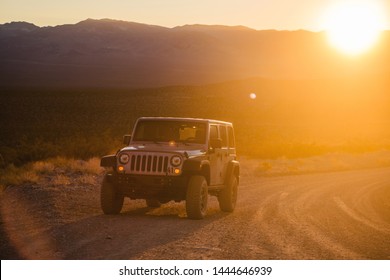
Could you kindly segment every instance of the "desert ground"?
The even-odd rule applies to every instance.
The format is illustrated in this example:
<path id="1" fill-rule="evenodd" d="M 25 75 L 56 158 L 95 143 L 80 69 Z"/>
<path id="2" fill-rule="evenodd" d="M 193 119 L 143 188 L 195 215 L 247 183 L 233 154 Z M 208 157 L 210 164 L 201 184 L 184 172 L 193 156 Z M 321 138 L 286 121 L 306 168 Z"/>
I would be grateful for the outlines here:
<path id="1" fill-rule="evenodd" d="M 148 208 L 143 200 L 126 200 L 120 215 L 103 215 L 99 202 L 100 184 L 103 174 L 90 175 L 87 180 L 81 171 L 70 174 L 60 169 L 51 175 L 44 176 L 40 182 L 6 187 L 1 196 L 1 259 L 189 259 L 193 260 L 210 259 L 390 259 L 390 167 L 381 167 L 339 171 L 311 172 L 304 174 L 264 174 L 264 165 L 274 164 L 247 159 L 242 161 L 238 203 L 234 213 L 222 213 L 215 197 L 210 197 L 208 215 L 204 220 L 190 220 L 186 218 L 184 202 L 178 203 L 171 202 L 156 209 Z"/>

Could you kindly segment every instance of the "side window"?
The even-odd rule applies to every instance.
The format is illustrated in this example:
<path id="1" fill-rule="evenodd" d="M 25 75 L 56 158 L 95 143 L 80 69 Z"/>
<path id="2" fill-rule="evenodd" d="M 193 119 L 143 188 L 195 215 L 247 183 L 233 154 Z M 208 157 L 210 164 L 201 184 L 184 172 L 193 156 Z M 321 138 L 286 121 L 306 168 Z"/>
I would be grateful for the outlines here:
<path id="1" fill-rule="evenodd" d="M 235 146 L 234 132 L 232 127 L 230 126 L 228 126 L 228 130 L 229 146 L 230 148 L 234 148 Z"/>
<path id="2" fill-rule="evenodd" d="M 220 125 L 219 127 L 220 137 L 222 140 L 222 147 L 228 147 L 228 140 L 227 135 L 226 126 Z"/>
<path id="3" fill-rule="evenodd" d="M 211 125 L 210 128 L 210 134 L 209 138 L 212 139 L 218 138 L 218 127 L 214 125 Z"/>

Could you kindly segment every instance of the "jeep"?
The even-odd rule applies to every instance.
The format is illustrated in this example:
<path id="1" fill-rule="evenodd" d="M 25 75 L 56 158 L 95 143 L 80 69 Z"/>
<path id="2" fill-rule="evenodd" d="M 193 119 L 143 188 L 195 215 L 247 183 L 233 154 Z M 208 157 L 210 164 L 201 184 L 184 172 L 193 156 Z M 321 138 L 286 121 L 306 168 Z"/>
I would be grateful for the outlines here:
<path id="1" fill-rule="evenodd" d="M 202 219 L 206 216 L 209 195 L 217 196 L 220 209 L 225 212 L 232 212 L 236 206 L 240 167 L 236 157 L 235 138 L 232 124 L 228 122 L 206 119 L 155 117 L 142 117 L 137 120 L 131 135 L 126 135 L 122 138 L 126 146 L 113 155 L 104 156 L 101 160 L 101 166 L 106 168 L 107 172 L 104 177 L 101 188 L 101 208 L 105 214 L 117 214 L 121 211 L 125 197 L 132 199 L 145 199 L 148 207 L 157 207 L 172 200 L 178 202 L 185 200 L 187 217 L 191 219 Z"/>

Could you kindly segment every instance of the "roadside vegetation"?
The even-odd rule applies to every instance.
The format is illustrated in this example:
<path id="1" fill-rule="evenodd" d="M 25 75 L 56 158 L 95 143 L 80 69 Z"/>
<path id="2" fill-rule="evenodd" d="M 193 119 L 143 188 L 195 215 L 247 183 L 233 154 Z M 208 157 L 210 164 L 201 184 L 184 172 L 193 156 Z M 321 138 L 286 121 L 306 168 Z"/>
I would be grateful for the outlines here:
<path id="1" fill-rule="evenodd" d="M 68 168 L 77 168 L 77 161 L 89 162 L 92 158 L 98 168 L 98 160 L 94 159 L 114 152 L 122 146 L 122 135 L 131 133 L 132 127 L 136 119 L 141 116 L 173 116 L 220 119 L 233 122 L 236 134 L 237 149 L 240 156 L 261 160 L 259 172 L 268 173 L 283 159 L 292 160 L 332 154 L 364 154 L 390 150 L 390 97 L 385 89 L 390 87 L 387 80 L 378 78 L 373 80 L 362 79 L 331 81 L 277 81 L 258 79 L 251 79 L 204 86 L 183 86 L 143 89 L 56 89 L 0 89 L 0 168 L 2 184 L 16 184 L 21 181 L 37 182 L 40 176 L 69 162 Z M 256 93 L 255 98 L 250 98 L 250 93 Z"/>
<path id="2" fill-rule="evenodd" d="M 99 176 L 103 174 L 104 169 L 100 167 L 100 158 L 92 158 L 88 160 L 83 160 L 60 157 L 56 158 L 52 158 L 41 161 L 31 162 L 19 167 L 11 164 L 4 168 L 0 169 L 0 191 L 4 190 L 8 185 L 37 184 L 43 183 L 49 186 L 64 186 L 72 184 L 89 185 L 95 185 L 97 180 L 101 180 Z"/>

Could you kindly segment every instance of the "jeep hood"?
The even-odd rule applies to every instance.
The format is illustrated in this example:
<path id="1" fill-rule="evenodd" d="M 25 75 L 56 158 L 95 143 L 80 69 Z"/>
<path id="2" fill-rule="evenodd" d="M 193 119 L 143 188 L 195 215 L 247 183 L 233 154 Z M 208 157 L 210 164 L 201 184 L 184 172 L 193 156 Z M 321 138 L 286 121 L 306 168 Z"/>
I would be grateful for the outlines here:
<path id="1" fill-rule="evenodd" d="M 174 153 L 178 153 L 184 156 L 189 158 L 191 157 L 198 156 L 206 154 L 206 150 L 202 146 L 198 145 L 190 146 L 181 145 L 177 146 L 171 146 L 164 144 L 155 144 L 145 145 L 139 144 L 141 145 L 132 145 L 125 147 L 120 150 L 120 152 L 151 152 Z"/>

